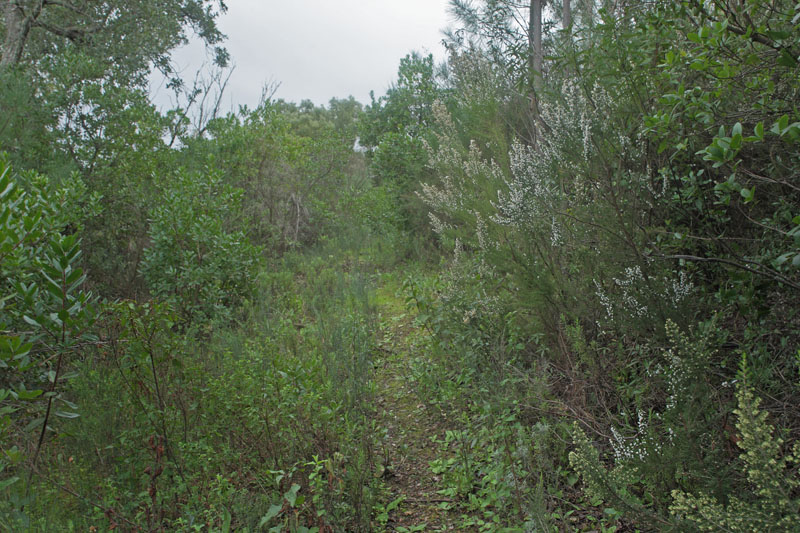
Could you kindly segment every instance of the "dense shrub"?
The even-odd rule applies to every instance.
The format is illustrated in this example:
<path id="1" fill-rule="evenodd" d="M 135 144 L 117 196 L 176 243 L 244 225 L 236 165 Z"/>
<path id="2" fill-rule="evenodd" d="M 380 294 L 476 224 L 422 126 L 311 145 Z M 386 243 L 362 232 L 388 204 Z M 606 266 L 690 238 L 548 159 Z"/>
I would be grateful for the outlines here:
<path id="1" fill-rule="evenodd" d="M 162 189 L 162 204 L 153 209 L 149 231 L 150 243 L 145 251 L 141 269 L 142 274 L 154 296 L 171 303 L 185 322 L 218 318 L 222 320 L 231 319 L 231 311 L 252 295 L 253 286 L 260 250 L 250 244 L 245 232 L 239 228 L 241 223 L 241 191 L 224 184 L 219 171 L 208 169 L 205 174 L 180 172 Z"/>

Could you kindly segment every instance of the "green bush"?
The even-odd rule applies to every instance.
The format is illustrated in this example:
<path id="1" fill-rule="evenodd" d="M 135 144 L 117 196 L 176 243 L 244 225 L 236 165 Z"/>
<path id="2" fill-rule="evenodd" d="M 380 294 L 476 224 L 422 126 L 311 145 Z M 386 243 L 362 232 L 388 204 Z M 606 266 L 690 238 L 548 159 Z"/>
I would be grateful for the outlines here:
<path id="1" fill-rule="evenodd" d="M 800 441 L 795 441 L 792 449 L 784 448 L 784 439 L 774 434 L 776 430 L 768 421 L 768 413 L 760 409 L 761 400 L 755 396 L 747 384 L 746 372 L 742 372 L 737 387 L 738 408 L 734 412 L 737 417 L 736 427 L 740 435 L 738 443 L 743 452 L 741 470 L 746 480 L 747 490 L 730 495 L 727 504 L 723 504 L 716 498 L 707 494 L 691 494 L 676 489 L 672 494 L 674 501 L 670 508 L 672 513 L 691 522 L 702 531 L 717 531 L 721 529 L 732 532 L 769 531 L 797 531 L 797 518 L 800 514 L 800 498 L 796 492 L 800 484 L 795 471 L 800 463 Z"/>
<path id="2" fill-rule="evenodd" d="M 19 484 L 24 465 L 34 471 L 48 434 L 60 436 L 64 430 L 61 421 L 78 417 L 77 407 L 64 392 L 64 383 L 79 377 L 72 372 L 72 364 L 96 340 L 90 329 L 95 319 L 92 293 L 83 290 L 86 277 L 80 265 L 81 251 L 78 232 L 83 221 L 82 215 L 96 211 L 97 198 L 89 197 L 83 184 L 76 178 L 57 186 L 35 173 L 14 175 L 4 156 L 0 158 L 0 473 L 1 515 L 26 517 L 20 510 L 24 508 L 27 483 Z M 0 526 L 12 527 L 0 517 Z"/>
<path id="3" fill-rule="evenodd" d="M 141 267 L 141 272 L 153 295 L 172 304 L 184 322 L 201 321 L 217 318 L 224 321 L 232 318 L 232 311 L 251 295 L 261 249 L 250 244 L 243 227 L 244 222 L 241 218 L 241 191 L 224 184 L 220 172 L 210 169 L 205 173 L 179 172 L 162 190 L 162 203 L 152 210 L 149 232 L 150 243 L 145 252 Z"/>

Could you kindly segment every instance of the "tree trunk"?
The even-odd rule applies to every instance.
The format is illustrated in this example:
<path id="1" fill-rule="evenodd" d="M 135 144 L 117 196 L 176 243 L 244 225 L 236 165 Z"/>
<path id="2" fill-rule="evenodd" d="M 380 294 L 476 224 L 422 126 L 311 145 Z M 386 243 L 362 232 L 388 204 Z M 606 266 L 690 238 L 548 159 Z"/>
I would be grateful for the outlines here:
<path id="1" fill-rule="evenodd" d="M 0 58 L 0 71 L 19 64 L 31 27 L 44 9 L 44 0 L 36 0 L 27 14 L 23 8 L 23 0 L 6 0 L 3 14 L 6 33 Z"/>
<path id="2" fill-rule="evenodd" d="M 571 16 L 571 5 L 570 0 L 563 0 L 563 17 L 562 21 L 564 30 L 569 30 L 572 23 Z"/>
<path id="3" fill-rule="evenodd" d="M 543 0 L 531 0 L 530 8 L 529 31 L 529 65 L 533 79 L 533 88 L 534 92 L 539 90 L 542 85 L 542 60 L 543 56 L 542 49 L 542 6 Z"/>
<path id="4" fill-rule="evenodd" d="M 542 72 L 542 20 L 541 16 L 543 0 L 530 0 L 530 6 L 528 32 L 529 48 L 528 65 L 531 78 L 528 98 L 529 102 L 530 118 L 529 130 L 531 146 L 536 146 L 539 133 L 539 118 L 538 97 L 543 85 Z"/>
<path id="5" fill-rule="evenodd" d="M 0 57 L 0 69 L 5 69 L 18 63 L 21 57 L 27 35 L 30 25 L 20 7 L 12 0 L 7 0 L 4 10 L 4 22 L 6 33 L 2 50 L 2 57 Z"/>

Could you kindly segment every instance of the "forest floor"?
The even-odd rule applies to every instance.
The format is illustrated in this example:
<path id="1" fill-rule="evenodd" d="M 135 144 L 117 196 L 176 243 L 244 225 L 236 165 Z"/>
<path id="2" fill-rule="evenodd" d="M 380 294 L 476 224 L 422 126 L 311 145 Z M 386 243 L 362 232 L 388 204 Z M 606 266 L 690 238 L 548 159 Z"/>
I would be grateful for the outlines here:
<path id="1" fill-rule="evenodd" d="M 449 425 L 446 414 L 437 407 L 426 404 L 414 388 L 412 362 L 421 355 L 423 333 L 415 323 L 413 314 L 407 309 L 396 285 L 390 282 L 382 285 L 376 294 L 381 327 L 379 345 L 380 354 L 376 362 L 377 406 L 380 426 L 383 431 L 383 449 L 376 450 L 383 463 L 379 471 L 389 494 L 378 524 L 385 531 L 409 532 L 416 531 L 474 531 L 463 526 L 463 518 L 452 499 L 439 493 L 445 488 L 440 477 L 433 473 L 430 464 L 443 453 L 439 444 L 443 440 Z"/>

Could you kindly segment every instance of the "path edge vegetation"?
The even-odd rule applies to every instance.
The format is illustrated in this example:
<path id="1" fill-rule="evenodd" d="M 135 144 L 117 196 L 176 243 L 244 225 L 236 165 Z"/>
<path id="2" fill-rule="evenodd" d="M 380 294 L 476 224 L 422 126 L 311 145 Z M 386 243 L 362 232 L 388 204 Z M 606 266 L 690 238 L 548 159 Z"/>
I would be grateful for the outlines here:
<path id="1" fill-rule="evenodd" d="M 380 474 L 381 425 L 375 369 L 382 355 L 374 291 L 383 283 L 395 283 L 421 338 L 405 364 L 408 384 L 426 406 L 449 420 L 429 469 L 461 531 L 793 531 L 800 508 L 800 349 L 798 324 L 800 269 L 800 5 L 795 0 L 687 1 L 452 1 L 445 64 L 417 52 L 402 59 L 391 89 L 365 106 L 349 97 L 321 105 L 280 101 L 266 88 L 260 105 L 223 114 L 213 91 L 224 86 L 227 53 L 215 22 L 225 3 L 200 0 L 69 2 L 14 0 L 3 9 L 0 74 L 0 319 L 0 530 L 233 531 L 366 531 L 388 529 L 386 486 Z M 169 64 L 170 53 L 194 31 L 217 58 L 207 77 L 181 81 Z M 152 69 L 164 72 L 179 104 L 161 112 L 149 102 L 145 81 Z M 140 40 L 142 25 L 152 26 L 153 39 Z"/>

